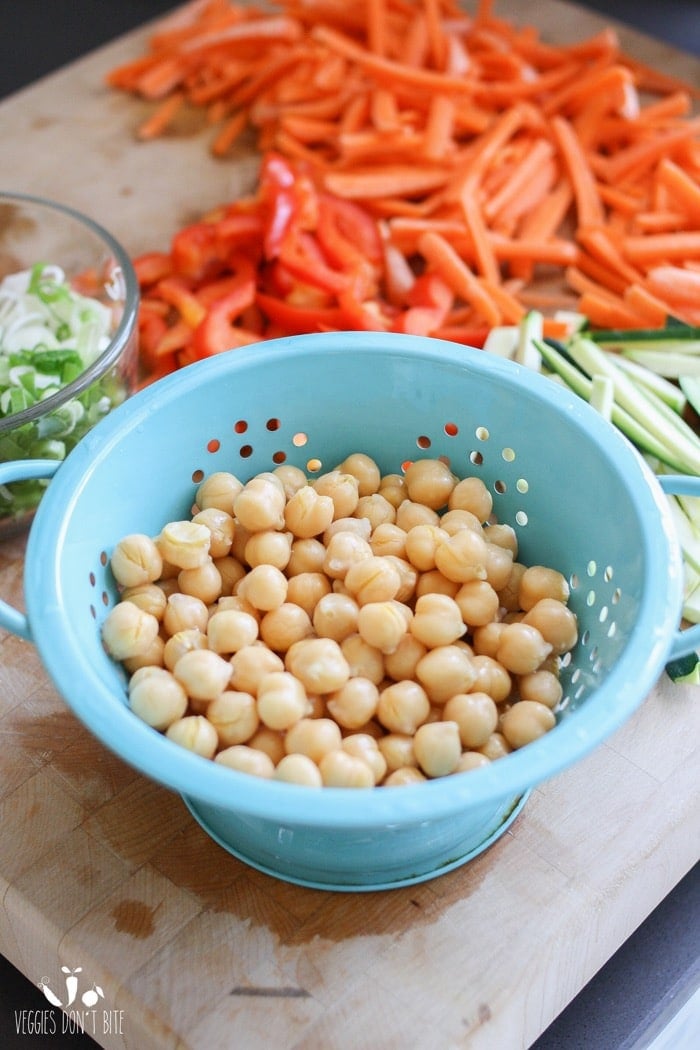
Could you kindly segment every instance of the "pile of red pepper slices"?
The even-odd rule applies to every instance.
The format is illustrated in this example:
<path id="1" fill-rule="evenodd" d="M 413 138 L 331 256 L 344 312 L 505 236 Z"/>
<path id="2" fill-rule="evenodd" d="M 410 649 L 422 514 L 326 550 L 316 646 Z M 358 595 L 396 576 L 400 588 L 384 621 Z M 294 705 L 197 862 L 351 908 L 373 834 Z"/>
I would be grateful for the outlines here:
<path id="1" fill-rule="evenodd" d="M 368 330 L 400 332 L 446 338 L 481 347 L 489 329 L 463 325 L 453 292 L 437 273 L 416 274 L 414 266 L 382 236 L 381 224 L 358 204 L 317 188 L 309 172 L 272 151 L 263 157 L 256 195 L 227 204 L 174 234 L 169 252 L 148 252 L 133 260 L 141 290 L 139 333 L 144 385 L 197 360 L 261 340 L 287 335 L 335 330 Z"/>

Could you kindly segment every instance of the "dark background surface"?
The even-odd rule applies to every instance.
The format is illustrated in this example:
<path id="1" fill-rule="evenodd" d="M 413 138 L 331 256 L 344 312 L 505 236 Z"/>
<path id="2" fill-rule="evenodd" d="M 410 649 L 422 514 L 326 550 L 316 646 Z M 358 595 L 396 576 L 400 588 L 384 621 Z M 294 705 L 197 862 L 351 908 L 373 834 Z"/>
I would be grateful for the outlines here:
<path id="1" fill-rule="evenodd" d="M 530 1050 L 641 1050 L 648 1045 L 648 1035 L 670 1018 L 700 984 L 700 866 L 695 867 L 547 1030 Z M 175 6 L 171 0 L 0 0 L 0 99 L 142 23 L 155 18 Z M 588 0 L 584 5 L 700 56 L 700 0 Z M 52 1033 L 37 1035 L 16 1034 L 15 1013 L 22 1010 L 42 1010 L 48 1005 L 40 992 L 0 956 L 0 1049 L 7 1050 L 91 1050 L 96 1046 L 87 1036 Z M 508 17 L 508 0 L 499 0 L 497 12 Z M 672 1050 L 696 1050 L 680 1043 Z M 515 1047 L 496 1047 L 492 1050 L 520 1050 Z M 21 143 L 1 147 L 21 149 Z"/>

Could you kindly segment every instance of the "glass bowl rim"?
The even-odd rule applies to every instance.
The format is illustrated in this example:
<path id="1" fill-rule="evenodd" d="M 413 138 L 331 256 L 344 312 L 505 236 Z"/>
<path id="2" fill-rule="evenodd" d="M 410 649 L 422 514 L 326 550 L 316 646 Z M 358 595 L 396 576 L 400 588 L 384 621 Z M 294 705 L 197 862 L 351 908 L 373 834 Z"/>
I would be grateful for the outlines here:
<path id="1" fill-rule="evenodd" d="M 0 419 L 0 433 L 18 428 L 45 415 L 78 396 L 106 373 L 119 360 L 131 337 L 137 320 L 139 297 L 139 287 L 136 275 L 130 256 L 118 240 L 105 228 L 87 215 L 68 205 L 34 195 L 4 191 L 0 191 L 0 204 L 5 202 L 40 208 L 66 216 L 84 227 L 97 237 L 114 256 L 124 281 L 124 309 L 120 320 L 107 348 L 76 379 L 45 399 L 19 412 Z"/>

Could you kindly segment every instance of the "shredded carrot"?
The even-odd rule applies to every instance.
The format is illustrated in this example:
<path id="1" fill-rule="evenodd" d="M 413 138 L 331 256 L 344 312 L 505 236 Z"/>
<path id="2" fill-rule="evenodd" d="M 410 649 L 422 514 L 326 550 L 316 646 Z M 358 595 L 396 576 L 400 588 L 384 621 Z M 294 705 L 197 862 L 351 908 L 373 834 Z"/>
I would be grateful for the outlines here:
<path id="1" fill-rule="evenodd" d="M 143 140 L 176 133 L 185 107 L 189 119 L 200 111 L 212 154 L 222 161 L 254 147 L 263 158 L 273 151 L 287 158 L 322 191 L 359 206 L 382 228 L 387 260 L 403 259 L 399 273 L 383 275 L 386 288 L 404 286 L 407 266 L 416 278 L 425 272 L 440 273 L 458 299 L 436 330 L 469 339 L 481 324 L 519 316 L 534 303 L 592 309 L 591 322 L 660 326 L 669 314 L 688 320 L 699 310 L 684 290 L 695 287 L 693 264 L 700 262 L 700 116 L 693 112 L 700 88 L 671 74 L 655 71 L 624 51 L 612 26 L 565 46 L 544 41 L 535 25 L 519 25 L 497 14 L 495 0 L 478 0 L 468 15 L 457 0 L 368 0 L 352 6 L 341 0 L 280 0 L 270 12 L 238 0 L 195 0 L 154 26 L 145 52 L 105 74 L 111 89 L 136 96 L 150 111 L 135 132 Z M 415 306 L 411 323 L 423 323 L 433 307 Z M 671 270 L 680 290 L 672 293 L 667 283 Z M 166 341 L 162 359 L 174 359 Z"/>

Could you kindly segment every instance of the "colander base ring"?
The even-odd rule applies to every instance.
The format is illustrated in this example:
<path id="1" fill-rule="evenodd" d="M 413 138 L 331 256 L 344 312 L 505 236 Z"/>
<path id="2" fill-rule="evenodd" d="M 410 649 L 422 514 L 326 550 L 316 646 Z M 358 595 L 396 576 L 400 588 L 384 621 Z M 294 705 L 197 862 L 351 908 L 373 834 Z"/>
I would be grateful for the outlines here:
<path id="1" fill-rule="evenodd" d="M 411 886 L 437 878 L 468 863 L 487 850 L 507 831 L 520 814 L 531 792 L 527 790 L 519 796 L 497 827 L 485 836 L 483 840 L 460 856 L 438 864 L 428 870 L 387 881 L 365 882 L 344 882 L 317 880 L 285 873 L 264 863 L 235 847 L 218 833 L 199 810 L 197 801 L 185 795 L 181 796 L 191 815 L 209 837 L 227 852 L 250 867 L 264 874 L 292 884 L 308 888 L 340 892 L 371 892 Z"/>

